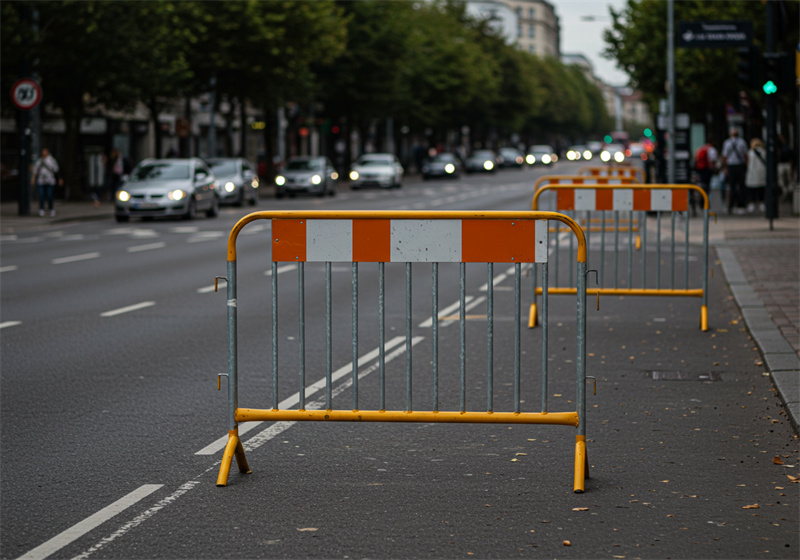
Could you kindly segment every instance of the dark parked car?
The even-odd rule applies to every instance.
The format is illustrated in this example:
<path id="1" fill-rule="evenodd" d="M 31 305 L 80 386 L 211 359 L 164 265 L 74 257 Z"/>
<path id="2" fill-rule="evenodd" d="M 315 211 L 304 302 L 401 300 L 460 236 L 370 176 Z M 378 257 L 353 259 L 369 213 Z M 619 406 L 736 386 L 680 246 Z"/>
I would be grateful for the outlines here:
<path id="1" fill-rule="evenodd" d="M 476 150 L 466 161 L 465 169 L 467 173 L 478 172 L 495 172 L 497 167 L 497 157 L 493 150 Z"/>
<path id="2" fill-rule="evenodd" d="M 322 197 L 326 195 L 334 196 L 336 192 L 336 182 L 338 175 L 329 159 L 321 156 L 303 156 L 289 159 L 285 167 L 275 178 L 275 198 L 281 198 L 287 194 L 292 198 L 298 193 L 309 193 Z"/>
<path id="3" fill-rule="evenodd" d="M 524 158 L 522 153 L 514 147 L 510 147 L 499 148 L 498 155 L 499 163 L 500 167 L 513 167 L 522 168 L 524 164 Z"/>
<path id="4" fill-rule="evenodd" d="M 443 152 L 430 157 L 423 162 L 422 167 L 422 173 L 423 179 L 428 179 L 438 177 L 442 177 L 459 178 L 462 166 L 460 160 L 453 153 Z"/>
<path id="5" fill-rule="evenodd" d="M 204 211 L 208 217 L 214 217 L 218 215 L 219 201 L 215 186 L 215 177 L 205 162 L 197 157 L 185 159 L 146 159 L 138 164 L 124 182 L 116 194 L 115 217 L 118 222 L 126 222 L 132 217 L 150 218 L 164 216 L 174 216 L 189 219 L 195 218 L 198 212 Z"/>
<path id="6" fill-rule="evenodd" d="M 243 158 L 214 158 L 207 161 L 216 178 L 216 188 L 221 204 L 233 204 L 237 206 L 243 206 L 246 201 L 253 206 L 258 205 L 258 194 L 259 180 L 255 169 L 249 161 Z"/>

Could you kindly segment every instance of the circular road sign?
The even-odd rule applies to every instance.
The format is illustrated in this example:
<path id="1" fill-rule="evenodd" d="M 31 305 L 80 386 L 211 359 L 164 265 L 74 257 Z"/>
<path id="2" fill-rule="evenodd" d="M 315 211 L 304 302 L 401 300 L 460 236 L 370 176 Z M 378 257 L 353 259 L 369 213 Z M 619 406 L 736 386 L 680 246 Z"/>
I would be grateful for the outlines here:
<path id="1" fill-rule="evenodd" d="M 34 108 L 42 100 L 42 91 L 38 82 L 30 78 L 24 78 L 19 80 L 12 86 L 11 93 L 12 100 L 15 106 L 21 110 L 29 110 Z"/>

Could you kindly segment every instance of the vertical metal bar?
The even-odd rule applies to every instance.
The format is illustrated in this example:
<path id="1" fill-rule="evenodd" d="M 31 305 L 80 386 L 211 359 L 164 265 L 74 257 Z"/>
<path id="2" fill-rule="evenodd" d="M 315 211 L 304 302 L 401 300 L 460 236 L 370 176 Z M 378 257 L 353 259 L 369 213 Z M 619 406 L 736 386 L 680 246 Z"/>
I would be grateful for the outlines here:
<path id="1" fill-rule="evenodd" d="M 586 411 L 585 392 L 586 368 L 586 263 L 578 262 L 577 310 L 577 323 L 576 327 L 577 335 L 577 362 L 576 373 L 577 393 L 576 397 L 577 403 L 577 411 L 579 416 L 578 435 L 586 436 Z"/>
<path id="2" fill-rule="evenodd" d="M 614 242 L 615 246 L 614 257 L 614 288 L 617 289 L 618 287 L 619 253 L 619 229 L 620 225 L 619 216 L 619 210 L 614 210 L 615 218 L 615 238 Z"/>
<path id="3" fill-rule="evenodd" d="M 561 222 L 556 222 L 555 249 L 555 267 L 554 282 L 554 286 L 559 287 L 559 264 L 560 242 L 560 238 Z"/>
<path id="4" fill-rule="evenodd" d="M 298 347 L 299 351 L 299 375 L 300 379 L 299 398 L 299 410 L 305 410 L 305 328 L 304 319 L 305 315 L 304 310 L 304 262 L 298 262 L 298 301 L 299 331 L 298 335 L 299 341 Z"/>
<path id="5" fill-rule="evenodd" d="M 521 263 L 517 262 L 515 265 L 515 310 L 514 314 L 515 320 L 515 354 L 514 377 L 514 393 L 515 413 L 520 413 L 520 388 L 521 366 L 521 328 L 520 324 L 521 320 L 520 312 L 521 300 Z"/>
<path id="6" fill-rule="evenodd" d="M 533 304 L 536 305 L 537 303 L 537 296 L 536 292 L 537 284 L 537 264 L 533 262 L 532 267 L 532 290 L 531 299 Z"/>
<path id="7" fill-rule="evenodd" d="M 656 281 L 656 288 L 659 289 L 661 288 L 661 215 L 662 215 L 661 211 L 657 211 L 657 261 L 656 272 L 657 276 Z"/>
<path id="8" fill-rule="evenodd" d="M 690 226 L 689 214 L 688 209 L 685 213 L 685 240 L 684 275 L 684 289 L 688 289 L 689 256 L 689 248 Z"/>
<path id="9" fill-rule="evenodd" d="M 493 263 L 489 262 L 487 266 L 487 353 L 488 357 L 487 362 L 487 411 L 493 412 L 493 306 Z"/>
<path id="10" fill-rule="evenodd" d="M 273 410 L 277 410 L 279 401 L 278 394 L 278 294 L 278 283 L 277 262 L 271 262 L 272 308 L 272 386 L 273 384 L 272 406 Z"/>
<path id="11" fill-rule="evenodd" d="M 407 401 L 407 411 L 413 410 L 412 405 L 412 275 L 412 263 L 408 262 L 406 264 L 406 361 Z"/>
<path id="12" fill-rule="evenodd" d="M 358 399 L 358 263 L 353 261 L 352 266 L 352 358 L 352 375 L 353 397 L 352 405 L 354 410 L 359 410 Z"/>
<path id="13" fill-rule="evenodd" d="M 641 236 L 642 242 L 641 246 L 642 260 L 642 283 L 641 288 L 643 289 L 647 288 L 646 281 L 647 241 L 647 213 L 644 211 L 640 211 L 640 224 L 639 228 L 642 233 Z M 631 217 L 634 215 L 631 212 Z"/>
<path id="14" fill-rule="evenodd" d="M 466 265 L 462 261 L 460 264 L 460 311 L 459 315 L 460 337 L 460 412 L 466 412 L 466 339 L 465 324 L 466 302 Z"/>
<path id="15" fill-rule="evenodd" d="M 379 374 L 380 396 L 380 410 L 385 410 L 385 282 L 384 262 L 378 262 L 379 290 L 379 335 L 380 339 L 379 346 Z"/>
<path id="16" fill-rule="evenodd" d="M 574 253 L 574 236 L 570 233 L 568 233 L 569 237 L 569 275 L 568 286 L 573 286 L 573 271 L 574 267 L 573 263 Z M 578 221 L 577 212 L 574 211 L 569 214 L 577 223 Z"/>
<path id="17" fill-rule="evenodd" d="M 708 270 L 709 266 L 708 255 L 708 239 L 709 217 L 709 213 L 708 209 L 704 209 L 703 214 L 703 257 L 702 287 L 703 289 L 702 304 L 705 309 L 708 301 Z"/>
<path id="18" fill-rule="evenodd" d="M 541 314 L 542 320 L 542 393 L 541 395 L 542 403 L 541 412 L 547 412 L 548 372 L 548 298 L 547 294 L 548 284 L 548 263 L 542 263 L 542 310 Z"/>
<path id="19" fill-rule="evenodd" d="M 628 226 L 628 254 L 627 277 L 627 288 L 630 289 L 632 288 L 632 268 L 633 240 L 634 236 L 633 227 L 633 214 L 632 211 L 629 215 Z"/>
<path id="20" fill-rule="evenodd" d="M 325 262 L 326 288 L 326 409 L 331 411 L 332 407 L 331 387 L 332 383 L 332 313 L 331 262 Z"/>
<path id="21" fill-rule="evenodd" d="M 432 268 L 432 316 L 433 358 L 432 362 L 433 370 L 433 411 L 439 411 L 438 385 L 439 381 L 438 374 L 438 330 L 439 326 L 438 313 L 439 304 L 438 297 L 438 263 L 434 262 Z"/>
<path id="22" fill-rule="evenodd" d="M 236 261 L 227 261 L 227 309 L 228 343 L 228 429 L 233 431 L 238 425 L 235 418 L 235 412 L 238 407 L 238 344 L 237 321 L 237 272 Z"/>
<path id="23" fill-rule="evenodd" d="M 600 255 L 601 253 L 600 274 L 600 288 L 604 287 L 604 273 L 605 251 L 605 235 L 606 211 L 601 211 L 601 248 Z"/>
<path id="24" fill-rule="evenodd" d="M 670 289 L 674 290 L 675 274 L 675 230 L 676 212 L 671 212 L 671 276 Z"/>

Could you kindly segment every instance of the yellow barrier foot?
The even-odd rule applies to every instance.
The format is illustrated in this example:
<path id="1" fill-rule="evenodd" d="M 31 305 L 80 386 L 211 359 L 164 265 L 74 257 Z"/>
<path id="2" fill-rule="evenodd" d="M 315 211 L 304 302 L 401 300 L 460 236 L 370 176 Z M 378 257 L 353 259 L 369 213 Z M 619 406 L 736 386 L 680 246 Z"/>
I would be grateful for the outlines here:
<path id="1" fill-rule="evenodd" d="M 227 485 L 228 478 L 233 459 L 236 458 L 238 468 L 241 473 L 249 474 L 252 472 L 249 468 L 244 452 L 244 450 L 238 435 L 238 430 L 234 429 L 229 431 L 229 438 L 225 448 L 216 484 L 219 488 Z"/>
<path id="2" fill-rule="evenodd" d="M 703 305 L 701 308 L 701 320 L 700 325 L 701 331 L 708 331 L 708 311 L 707 306 Z"/>
<path id="3" fill-rule="evenodd" d="M 576 435 L 575 462 L 574 485 L 574 493 L 583 493 L 585 488 L 585 479 L 588 478 L 588 459 L 586 449 L 585 436 Z"/>
<path id="4" fill-rule="evenodd" d="M 537 325 L 537 305 L 538 304 L 534 303 L 530 306 L 529 315 L 528 328 L 535 328 Z"/>

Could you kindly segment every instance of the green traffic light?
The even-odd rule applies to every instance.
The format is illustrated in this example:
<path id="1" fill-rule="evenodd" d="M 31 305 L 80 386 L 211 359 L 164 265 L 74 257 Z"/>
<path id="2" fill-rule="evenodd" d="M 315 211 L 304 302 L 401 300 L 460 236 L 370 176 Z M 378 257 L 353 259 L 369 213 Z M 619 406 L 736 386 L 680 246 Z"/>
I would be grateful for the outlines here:
<path id="1" fill-rule="evenodd" d="M 613 139 L 610 135 L 606 135 L 604 138 L 605 143 L 608 144 L 612 143 Z"/>
<path id="2" fill-rule="evenodd" d="M 644 136 L 648 138 L 649 138 L 652 136 L 652 132 L 650 128 L 645 128 L 644 131 Z"/>
<path id="3" fill-rule="evenodd" d="M 765 94 L 769 95 L 772 94 L 776 93 L 778 89 L 775 83 L 771 80 L 769 80 L 764 84 L 762 88 Z"/>

